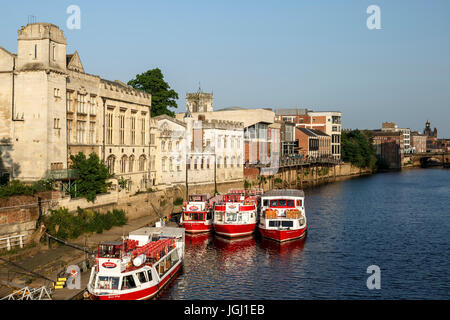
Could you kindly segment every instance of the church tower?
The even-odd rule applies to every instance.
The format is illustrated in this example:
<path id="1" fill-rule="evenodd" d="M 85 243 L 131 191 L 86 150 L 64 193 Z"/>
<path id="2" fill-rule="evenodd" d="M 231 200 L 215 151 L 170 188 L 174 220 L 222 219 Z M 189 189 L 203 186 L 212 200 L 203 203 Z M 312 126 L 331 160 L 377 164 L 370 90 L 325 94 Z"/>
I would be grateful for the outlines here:
<path id="1" fill-rule="evenodd" d="M 188 110 L 193 113 L 200 112 L 212 112 L 213 110 L 213 93 L 206 93 L 202 92 L 200 86 L 198 90 L 196 93 L 187 93 L 186 96 L 186 110 Z"/>

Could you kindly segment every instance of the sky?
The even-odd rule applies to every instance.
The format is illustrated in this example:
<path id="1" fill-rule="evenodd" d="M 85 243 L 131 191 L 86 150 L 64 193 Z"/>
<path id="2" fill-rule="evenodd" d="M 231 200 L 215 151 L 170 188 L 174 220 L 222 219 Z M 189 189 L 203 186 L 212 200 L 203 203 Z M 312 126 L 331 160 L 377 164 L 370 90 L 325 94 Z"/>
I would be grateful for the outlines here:
<path id="1" fill-rule="evenodd" d="M 17 52 L 17 30 L 28 23 L 29 16 L 33 14 L 38 22 L 49 22 L 59 26 L 65 32 L 68 53 L 79 52 L 85 71 L 106 79 L 127 82 L 139 74 L 154 68 L 160 68 L 167 82 L 179 95 L 177 112 L 185 111 L 185 93 L 198 91 L 199 83 L 204 92 L 213 92 L 215 109 L 231 106 L 281 108 L 308 108 L 318 111 L 336 110 L 343 112 L 343 128 L 380 129 L 382 121 L 394 121 L 398 126 L 422 131 L 428 119 L 438 130 L 438 136 L 450 138 L 450 0 L 285 0 L 281 1 L 249 0 L 204 0 L 114 1 L 17 0 L 0 2 L 0 46 L 12 52 Z M 68 29 L 69 5 L 78 5 L 81 12 L 80 29 Z M 366 23 L 373 13 L 366 10 L 371 4 L 380 7 L 380 29 L 369 30 Z"/>

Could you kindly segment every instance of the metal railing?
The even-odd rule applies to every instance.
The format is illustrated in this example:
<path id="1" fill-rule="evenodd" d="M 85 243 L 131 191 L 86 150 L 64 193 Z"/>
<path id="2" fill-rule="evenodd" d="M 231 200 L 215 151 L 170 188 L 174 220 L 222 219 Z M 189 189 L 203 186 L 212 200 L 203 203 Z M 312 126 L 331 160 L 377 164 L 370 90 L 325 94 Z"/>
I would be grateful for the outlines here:
<path id="1" fill-rule="evenodd" d="M 10 250 L 15 246 L 20 246 L 20 248 L 23 248 L 24 244 L 24 239 L 25 235 L 21 234 L 23 235 L 9 236 L 11 237 L 0 238 L 0 249 L 5 249 L 5 247 L 8 251 Z"/>

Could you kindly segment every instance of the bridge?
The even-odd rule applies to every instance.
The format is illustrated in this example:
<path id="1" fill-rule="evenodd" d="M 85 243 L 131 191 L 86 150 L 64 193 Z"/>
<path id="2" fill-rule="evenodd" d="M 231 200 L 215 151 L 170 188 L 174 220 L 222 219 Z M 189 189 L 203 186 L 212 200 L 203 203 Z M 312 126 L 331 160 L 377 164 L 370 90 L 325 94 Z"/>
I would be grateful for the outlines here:
<path id="1" fill-rule="evenodd" d="M 409 160 L 413 163 L 420 163 L 421 167 L 438 166 L 450 167 L 450 152 L 428 152 L 426 153 L 420 153 L 406 154 L 405 157 L 410 159 Z"/>

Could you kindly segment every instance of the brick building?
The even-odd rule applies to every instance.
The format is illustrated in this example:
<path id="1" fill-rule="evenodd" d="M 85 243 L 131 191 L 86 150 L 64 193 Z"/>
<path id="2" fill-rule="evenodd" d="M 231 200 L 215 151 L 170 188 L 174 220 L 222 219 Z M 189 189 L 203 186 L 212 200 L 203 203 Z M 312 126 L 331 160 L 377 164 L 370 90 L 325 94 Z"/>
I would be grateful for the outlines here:
<path id="1" fill-rule="evenodd" d="M 389 131 L 385 132 L 379 131 L 373 131 L 373 143 L 376 149 L 376 155 L 380 158 L 384 160 L 391 169 L 400 169 L 402 165 L 404 155 L 402 151 L 404 148 L 404 139 L 403 132 L 399 131 Z"/>

